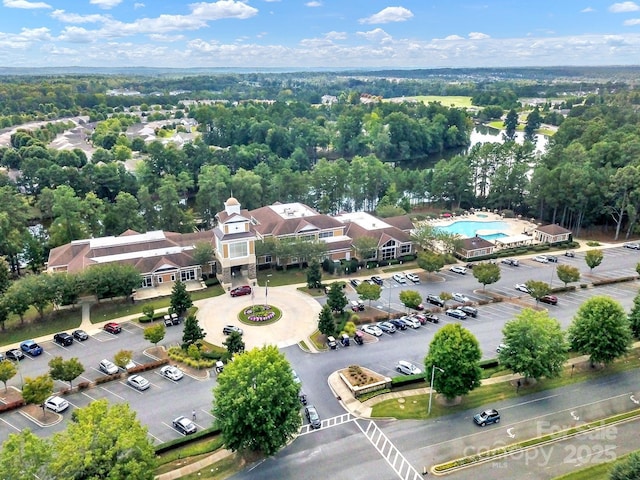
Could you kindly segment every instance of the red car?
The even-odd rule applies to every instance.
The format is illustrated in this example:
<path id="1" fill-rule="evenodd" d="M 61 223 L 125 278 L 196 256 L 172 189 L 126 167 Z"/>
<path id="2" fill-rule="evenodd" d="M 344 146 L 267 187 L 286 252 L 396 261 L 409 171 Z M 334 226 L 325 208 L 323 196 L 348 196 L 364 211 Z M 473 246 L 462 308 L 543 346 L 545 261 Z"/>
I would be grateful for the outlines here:
<path id="1" fill-rule="evenodd" d="M 113 322 L 110 322 L 104 325 L 104 329 L 105 331 L 113 334 L 117 334 L 121 332 L 122 330 L 121 326 L 117 323 Z"/>
<path id="2" fill-rule="evenodd" d="M 546 295 L 542 297 L 541 297 L 539 301 L 545 303 L 553 305 L 557 305 L 558 301 L 557 297 L 553 295 Z"/>
<path id="3" fill-rule="evenodd" d="M 245 285 L 243 286 L 237 287 L 233 289 L 230 291 L 230 295 L 233 297 L 251 294 L 252 290 L 250 286 L 249 285 Z"/>

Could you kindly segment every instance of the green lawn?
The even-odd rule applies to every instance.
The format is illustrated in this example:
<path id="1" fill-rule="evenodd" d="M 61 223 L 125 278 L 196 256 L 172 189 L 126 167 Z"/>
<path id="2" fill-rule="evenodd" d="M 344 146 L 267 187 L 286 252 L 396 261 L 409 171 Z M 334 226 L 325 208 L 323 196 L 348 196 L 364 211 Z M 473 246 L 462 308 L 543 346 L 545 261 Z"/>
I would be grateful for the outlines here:
<path id="1" fill-rule="evenodd" d="M 5 325 L 6 329 L 0 333 L 0 344 L 1 346 L 17 343 L 29 338 L 36 338 L 41 336 L 63 331 L 73 330 L 79 327 L 82 319 L 81 307 L 75 307 L 77 308 L 54 311 L 50 309 L 45 312 L 45 317 L 41 320 L 34 309 L 30 309 L 24 316 L 24 323 L 21 323 L 19 317 L 12 315 Z"/>
<path id="2" fill-rule="evenodd" d="M 447 96 L 427 95 L 422 96 L 408 97 L 400 97 L 385 99 L 385 101 L 399 101 L 403 100 L 412 101 L 420 101 L 426 104 L 433 102 L 440 102 L 444 107 L 464 108 L 472 106 L 471 97 L 461 96 Z"/>
<path id="3" fill-rule="evenodd" d="M 628 355 L 603 369 L 577 369 L 565 368 L 562 376 L 552 379 L 542 379 L 535 384 L 521 389 L 518 394 L 515 387 L 508 382 L 503 382 L 478 388 L 465 396 L 459 405 L 446 407 L 438 404 L 434 399 L 432 403 L 432 412 L 430 418 L 434 418 L 472 408 L 478 407 L 509 398 L 525 395 L 606 376 L 633 369 L 640 368 L 640 358 L 637 350 L 633 350 Z M 386 400 L 375 405 L 372 412 L 372 417 L 393 417 L 399 419 L 424 419 L 429 418 L 427 415 L 429 394 L 405 397 L 405 402 L 401 403 L 396 399 Z M 417 388 L 428 386 L 427 383 L 416 385 Z"/>

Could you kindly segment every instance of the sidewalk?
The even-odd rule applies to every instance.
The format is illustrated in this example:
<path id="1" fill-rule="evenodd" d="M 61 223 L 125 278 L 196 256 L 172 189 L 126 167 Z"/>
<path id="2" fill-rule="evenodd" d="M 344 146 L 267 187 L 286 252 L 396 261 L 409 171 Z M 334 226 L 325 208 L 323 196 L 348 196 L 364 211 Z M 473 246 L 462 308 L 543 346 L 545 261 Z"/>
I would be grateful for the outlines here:
<path id="1" fill-rule="evenodd" d="M 195 473 L 211 465 L 228 457 L 234 453 L 225 449 L 220 449 L 214 453 L 198 461 L 160 475 L 155 476 L 155 480 L 170 480 L 179 479 L 187 475 Z"/>

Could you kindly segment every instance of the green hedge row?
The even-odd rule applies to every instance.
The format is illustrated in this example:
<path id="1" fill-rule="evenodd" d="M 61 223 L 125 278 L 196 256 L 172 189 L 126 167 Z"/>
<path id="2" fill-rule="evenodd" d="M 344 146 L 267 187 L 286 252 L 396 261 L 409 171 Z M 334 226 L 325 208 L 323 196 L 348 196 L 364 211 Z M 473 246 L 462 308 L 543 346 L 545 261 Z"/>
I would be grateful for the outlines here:
<path id="1" fill-rule="evenodd" d="M 400 375 L 392 378 L 391 385 L 392 383 L 392 388 L 417 383 L 424 383 L 427 375 L 424 373 L 416 375 Z"/>
<path id="2" fill-rule="evenodd" d="M 220 429 L 214 426 L 200 431 L 190 435 L 184 436 L 180 438 L 167 442 L 161 444 L 155 447 L 155 453 L 160 454 L 182 446 L 197 440 L 220 434 Z"/>

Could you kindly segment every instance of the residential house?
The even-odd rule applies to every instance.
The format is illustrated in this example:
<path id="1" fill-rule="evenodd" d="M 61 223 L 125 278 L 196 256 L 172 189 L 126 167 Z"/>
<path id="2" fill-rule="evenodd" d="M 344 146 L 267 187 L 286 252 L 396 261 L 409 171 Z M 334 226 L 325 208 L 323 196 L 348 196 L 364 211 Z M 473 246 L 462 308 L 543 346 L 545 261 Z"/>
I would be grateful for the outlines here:
<path id="1" fill-rule="evenodd" d="M 549 224 L 551 225 L 540 226 L 534 230 L 534 239 L 542 243 L 546 243 L 553 244 L 568 241 L 571 239 L 572 232 L 569 230 L 556 224 Z"/>
<path id="2" fill-rule="evenodd" d="M 456 253 L 462 258 L 466 260 L 470 260 L 474 258 L 487 256 L 493 254 L 495 247 L 493 243 L 483 238 L 476 235 L 475 237 L 460 239 L 460 245 L 456 251 Z"/>

